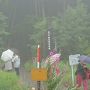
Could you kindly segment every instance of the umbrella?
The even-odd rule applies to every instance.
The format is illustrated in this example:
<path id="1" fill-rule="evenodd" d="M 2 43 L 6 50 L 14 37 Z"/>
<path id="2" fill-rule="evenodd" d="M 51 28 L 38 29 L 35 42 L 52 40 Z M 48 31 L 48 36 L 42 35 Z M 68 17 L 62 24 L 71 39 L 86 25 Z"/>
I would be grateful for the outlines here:
<path id="1" fill-rule="evenodd" d="M 56 54 L 50 57 L 50 62 L 51 64 L 55 63 L 55 62 L 60 60 L 60 58 L 61 54 Z"/>
<path id="2" fill-rule="evenodd" d="M 56 51 L 54 50 L 50 52 L 50 56 L 52 56 L 56 54 Z"/>
<path id="3" fill-rule="evenodd" d="M 9 49 L 7 50 L 3 52 L 2 51 L 1 60 L 6 61 L 8 61 L 12 59 L 14 52 L 11 50 Z"/>
<path id="4" fill-rule="evenodd" d="M 90 65 L 90 57 L 89 56 L 81 55 L 80 57 L 79 55 L 79 60 L 82 62 L 89 63 Z"/>

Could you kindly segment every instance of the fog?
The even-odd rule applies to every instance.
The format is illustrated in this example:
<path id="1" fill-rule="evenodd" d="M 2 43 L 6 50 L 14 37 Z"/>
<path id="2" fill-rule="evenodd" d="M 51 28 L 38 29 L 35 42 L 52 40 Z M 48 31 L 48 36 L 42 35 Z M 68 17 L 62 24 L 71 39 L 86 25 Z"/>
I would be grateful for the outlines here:
<path id="1" fill-rule="evenodd" d="M 38 35 L 41 33 L 37 33 L 37 30 L 40 29 L 38 26 L 37 28 L 37 23 L 42 23 L 39 21 L 45 20 L 47 18 L 56 17 L 60 17 L 62 19 L 66 12 L 68 7 L 72 7 L 72 8 L 76 7 L 77 3 L 77 1 L 81 1 L 79 0 L 2 0 L 2 2 L 0 4 L 0 12 L 3 12 L 3 15 L 7 17 L 8 19 L 6 20 L 7 26 L 6 31 L 9 32 L 9 35 L 5 35 L 5 36 L 2 41 L 3 41 L 1 48 L 3 47 L 4 49 L 8 47 L 15 48 L 19 50 L 20 52 L 21 57 L 25 60 L 31 59 L 33 57 L 31 56 L 36 56 L 36 50 L 35 50 L 38 44 L 38 40 L 41 45 L 42 51 L 43 53 L 42 57 L 46 57 L 47 56 L 48 48 L 47 39 L 47 35 L 48 25 L 47 25 L 45 29 L 42 25 L 41 30 L 47 30 L 39 37 L 39 41 L 38 39 L 36 40 L 36 35 Z M 82 0 L 82 4 L 83 2 L 87 9 L 87 13 L 90 13 L 90 8 L 89 3 L 90 5 L 90 0 Z M 52 42 L 51 48 L 53 49 L 55 44 L 54 39 L 55 41 L 55 37 L 57 38 L 59 36 L 55 36 L 56 35 L 52 33 L 53 36 L 51 37 L 53 38 L 51 44 Z M 36 25 L 36 30 L 32 27 Z M 35 38 L 36 41 L 35 42 L 32 38 Z M 57 47 L 59 47 L 60 44 L 58 43 Z M 49 19 L 51 20 L 50 22 L 53 20 Z M 46 23 L 48 24 L 48 22 Z M 54 31 L 54 28 L 53 29 Z M 90 41 L 89 42 L 90 44 Z"/>

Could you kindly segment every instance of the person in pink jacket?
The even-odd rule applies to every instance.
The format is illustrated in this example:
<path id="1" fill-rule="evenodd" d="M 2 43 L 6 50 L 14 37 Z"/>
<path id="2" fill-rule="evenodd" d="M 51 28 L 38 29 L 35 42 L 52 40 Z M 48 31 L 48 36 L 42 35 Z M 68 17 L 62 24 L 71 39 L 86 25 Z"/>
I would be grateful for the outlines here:
<path id="1" fill-rule="evenodd" d="M 78 88 L 82 86 L 83 86 L 83 90 L 88 90 L 88 82 L 86 73 L 82 64 L 80 63 L 79 62 L 75 75 L 76 73 L 76 88 Z"/>

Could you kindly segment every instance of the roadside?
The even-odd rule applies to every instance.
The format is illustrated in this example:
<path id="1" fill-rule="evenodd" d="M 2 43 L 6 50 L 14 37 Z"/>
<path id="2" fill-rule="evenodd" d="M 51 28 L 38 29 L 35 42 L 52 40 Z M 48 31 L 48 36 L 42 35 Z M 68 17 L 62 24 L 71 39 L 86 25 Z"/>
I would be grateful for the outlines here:
<path id="1" fill-rule="evenodd" d="M 21 67 L 20 70 L 20 76 L 22 83 L 24 83 L 27 87 L 32 88 L 32 87 L 37 88 L 37 82 L 36 81 L 32 81 L 31 78 L 30 73 L 29 73 L 26 71 L 25 71 L 24 67 Z M 41 83 L 41 90 L 45 90 L 47 89 L 44 89 L 44 86 L 42 81 Z"/>

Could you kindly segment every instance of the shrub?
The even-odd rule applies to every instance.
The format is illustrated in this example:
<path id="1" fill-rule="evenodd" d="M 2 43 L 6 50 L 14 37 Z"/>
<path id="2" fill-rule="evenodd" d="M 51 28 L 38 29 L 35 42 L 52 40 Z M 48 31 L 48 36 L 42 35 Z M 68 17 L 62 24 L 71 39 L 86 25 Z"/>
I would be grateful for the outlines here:
<path id="1" fill-rule="evenodd" d="M 29 70 L 30 72 L 33 67 L 36 67 L 36 62 L 32 63 L 30 59 L 29 61 L 27 61 L 24 65 L 24 66 L 27 72 L 28 71 L 29 73 Z"/>
<path id="2" fill-rule="evenodd" d="M 23 88 L 19 83 L 19 79 L 16 75 L 15 73 L 10 72 L 6 72 L 0 71 L 0 90 L 23 90 Z"/>

